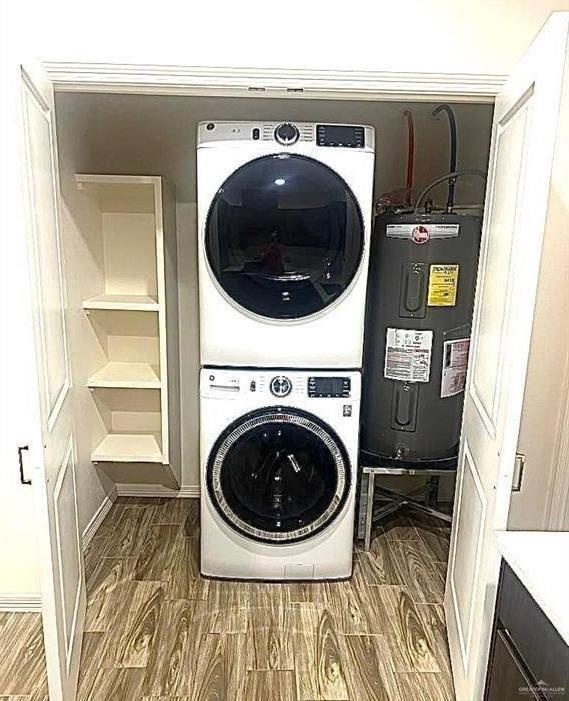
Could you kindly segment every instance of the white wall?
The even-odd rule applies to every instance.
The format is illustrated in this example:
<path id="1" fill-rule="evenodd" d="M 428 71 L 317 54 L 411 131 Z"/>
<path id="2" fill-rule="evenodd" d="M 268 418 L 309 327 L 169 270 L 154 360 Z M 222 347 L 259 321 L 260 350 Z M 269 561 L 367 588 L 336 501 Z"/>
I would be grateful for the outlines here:
<path id="1" fill-rule="evenodd" d="M 353 122 L 374 125 L 376 130 L 375 196 L 405 185 L 407 136 L 403 111 L 410 107 L 414 115 L 416 136 L 415 189 L 420 190 L 433 178 L 448 171 L 449 157 L 449 134 L 446 114 L 433 119 L 431 113 L 436 104 L 388 102 L 257 98 L 196 98 L 181 96 L 161 96 L 58 93 L 56 102 L 58 114 L 64 114 L 70 125 L 76 125 L 82 132 L 74 137 L 76 144 L 75 166 L 100 172 L 124 172 L 127 167 L 134 173 L 155 173 L 167 176 L 175 185 L 177 202 L 196 203 L 196 171 L 195 167 L 196 125 L 199 120 L 233 119 L 260 119 Z M 488 104 L 456 104 L 454 108 L 459 132 L 458 167 L 486 169 L 492 109 Z M 485 188 L 479 179 L 464 179 L 457 185 L 457 200 L 461 202 L 480 202 Z M 445 186 L 433 192 L 440 203 L 446 202 Z"/>
<path id="2" fill-rule="evenodd" d="M 239 3 L 222 0 L 201 3 L 178 0 L 164 0 L 160 4 L 102 0 L 88 8 L 72 0 L 29 0 L 11 4 L 11 12 L 22 18 L 23 37 L 38 57 L 69 61 L 88 60 L 193 65 L 287 67 L 506 74 L 552 10 L 569 10 L 568 0 L 404 0 L 394 3 L 355 0 L 342 4 L 290 0 L 285 4 L 254 0 Z"/>
<path id="3" fill-rule="evenodd" d="M 113 492 L 114 485 L 108 476 L 91 462 L 91 454 L 106 432 L 94 402 L 86 386 L 87 380 L 92 371 L 93 349 L 88 346 L 94 342 L 89 322 L 82 308 L 83 300 L 100 293 L 101 287 L 99 262 L 100 252 L 100 214 L 86 196 L 78 191 L 74 177 L 79 170 L 75 168 L 76 156 L 82 150 L 83 136 L 80 130 L 67 127 L 64 115 L 57 115 L 58 127 L 65 134 L 65 138 L 58 137 L 61 194 L 60 203 L 64 255 L 67 269 L 67 321 L 73 382 L 72 391 L 73 411 L 78 418 L 76 426 L 77 461 L 76 484 L 78 499 L 79 528 L 83 532 L 107 496 Z M 74 118 L 79 120 L 81 112 L 76 109 Z"/>
<path id="4" fill-rule="evenodd" d="M 10 3 L 12 12 L 23 17 L 23 38 L 39 57 L 69 61 L 88 60 L 191 65 L 286 67 L 504 74 L 508 73 L 552 10 L 569 10 L 569 0 L 402 0 L 390 3 L 355 0 L 341 4 L 290 0 L 286 3 L 271 3 L 264 0 L 200 2 L 164 0 L 160 3 L 102 0 L 87 8 L 74 0 L 28 1 Z"/>
<path id="5" fill-rule="evenodd" d="M 376 195 L 402 186 L 405 180 L 406 164 L 406 123 L 402 112 L 411 105 L 416 119 L 416 189 L 420 190 L 429 181 L 448 170 L 448 127 L 446 119 L 435 119 L 431 115 L 434 105 L 428 103 L 356 102 L 253 98 L 204 98 L 60 93 L 57 97 L 58 132 L 65 183 L 71 172 L 126 173 L 166 176 L 176 187 L 181 363 L 182 445 L 183 486 L 198 486 L 198 399 L 199 339 L 198 324 L 195 138 L 197 121 L 207 119 L 285 119 L 312 121 L 343 121 L 373 124 L 376 129 L 377 146 L 375 187 Z M 455 108 L 459 131 L 459 163 L 461 167 L 485 170 L 490 138 L 492 106 L 457 104 Z M 480 203 L 483 197 L 483 182 L 476 179 L 459 183 L 457 190 L 457 202 Z M 446 188 L 442 187 L 435 191 L 437 202 L 446 202 Z"/>

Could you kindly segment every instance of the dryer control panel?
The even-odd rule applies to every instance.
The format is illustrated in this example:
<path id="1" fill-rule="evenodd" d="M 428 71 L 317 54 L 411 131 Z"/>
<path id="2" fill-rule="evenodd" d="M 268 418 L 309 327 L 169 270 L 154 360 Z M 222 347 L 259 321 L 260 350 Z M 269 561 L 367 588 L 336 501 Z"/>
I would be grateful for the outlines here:
<path id="1" fill-rule="evenodd" d="M 331 125 L 318 124 L 316 128 L 316 134 L 318 146 L 355 148 L 363 148 L 365 145 L 365 131 L 363 126 L 357 126 L 330 124 Z"/>
<path id="2" fill-rule="evenodd" d="M 295 153 L 305 153 L 313 156 L 323 147 L 350 149 L 360 152 L 374 152 L 375 134 L 373 127 L 366 125 L 278 121 L 241 121 L 235 122 L 219 120 L 199 122 L 197 142 L 198 148 L 225 147 L 252 144 L 262 153 L 273 152 L 274 148 L 282 147 L 285 151 L 290 149 Z"/>

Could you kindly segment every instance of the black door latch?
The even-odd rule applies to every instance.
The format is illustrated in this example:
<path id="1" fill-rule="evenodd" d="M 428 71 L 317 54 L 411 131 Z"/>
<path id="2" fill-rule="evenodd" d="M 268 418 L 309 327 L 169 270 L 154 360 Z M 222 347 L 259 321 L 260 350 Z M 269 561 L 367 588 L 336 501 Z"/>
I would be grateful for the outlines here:
<path id="1" fill-rule="evenodd" d="M 27 446 L 22 446 L 18 447 L 18 457 L 19 461 L 20 479 L 21 483 L 25 485 L 31 485 L 32 483 L 31 479 L 25 479 L 24 473 L 23 458 L 23 451 L 29 450 L 29 446 L 25 445 Z"/>

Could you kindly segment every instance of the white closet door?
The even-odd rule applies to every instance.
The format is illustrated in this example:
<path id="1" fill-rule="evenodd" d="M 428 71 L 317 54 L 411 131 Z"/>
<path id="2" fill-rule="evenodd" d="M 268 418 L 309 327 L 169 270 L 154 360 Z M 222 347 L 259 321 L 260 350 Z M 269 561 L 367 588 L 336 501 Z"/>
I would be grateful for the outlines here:
<path id="1" fill-rule="evenodd" d="M 473 327 L 473 340 L 465 401 L 450 556 L 445 602 L 450 650 L 457 701 L 482 700 L 500 559 L 494 544 L 494 531 L 506 529 L 537 285 L 544 230 L 548 213 L 551 171 L 555 154 L 561 96 L 569 87 L 569 78 L 565 74 L 569 13 L 556 13 L 549 19 L 496 100 L 484 223 Z"/>
<path id="2" fill-rule="evenodd" d="M 37 467 L 32 476 L 37 498 L 37 519 L 41 573 L 42 607 L 50 701 L 72 701 L 75 697 L 79 667 L 86 597 L 76 486 L 76 454 L 74 425 L 70 394 L 71 383 L 66 324 L 66 290 L 59 221 L 58 200 L 59 189 L 52 86 L 35 67 L 21 69 L 20 86 L 23 135 L 22 173 L 29 245 L 29 262 L 36 351 L 36 365 L 39 402 L 39 426 L 30 426 L 30 433 L 36 439 L 30 442 L 31 457 Z"/>

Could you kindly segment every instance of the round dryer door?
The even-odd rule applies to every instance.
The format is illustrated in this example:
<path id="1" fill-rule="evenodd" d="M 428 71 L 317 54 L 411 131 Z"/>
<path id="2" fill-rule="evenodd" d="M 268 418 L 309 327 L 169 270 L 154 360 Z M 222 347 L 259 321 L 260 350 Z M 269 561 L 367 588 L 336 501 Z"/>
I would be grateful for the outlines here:
<path id="1" fill-rule="evenodd" d="M 349 459 L 343 444 L 332 429 L 316 417 L 300 410 L 286 407 L 269 407 L 246 414 L 227 428 L 218 439 L 210 455 L 207 468 L 207 482 L 210 499 L 220 515 L 234 530 L 254 540 L 267 543 L 284 544 L 302 541 L 321 531 L 331 524 L 344 506 L 350 487 L 350 472 Z"/>
<path id="2" fill-rule="evenodd" d="M 293 154 L 276 154 L 256 159 L 239 168 L 225 181 L 212 202 L 206 223 L 205 244 L 210 268 L 220 287 L 232 302 L 256 315 L 277 320 L 302 318 L 319 312 L 340 298 L 350 285 L 361 263 L 364 239 L 364 224 L 358 204 L 351 190 L 341 177 L 330 168 L 315 159 Z"/>

